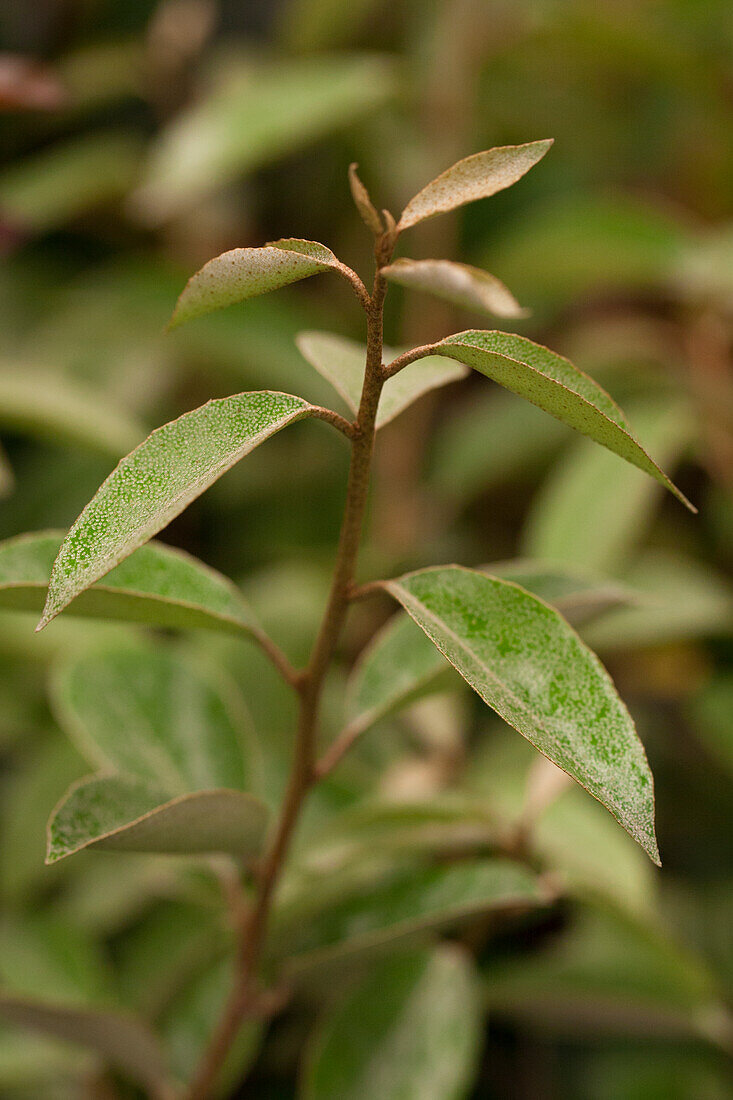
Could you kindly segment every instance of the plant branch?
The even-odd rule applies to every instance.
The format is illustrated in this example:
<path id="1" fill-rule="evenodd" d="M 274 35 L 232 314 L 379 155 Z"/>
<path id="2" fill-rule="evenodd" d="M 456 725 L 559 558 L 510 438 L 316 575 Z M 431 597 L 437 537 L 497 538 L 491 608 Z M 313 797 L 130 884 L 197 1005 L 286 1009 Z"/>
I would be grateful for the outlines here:
<path id="1" fill-rule="evenodd" d="M 391 377 L 413 362 L 432 354 L 436 345 L 432 344 L 422 345 L 403 353 L 397 357 L 383 369 L 383 377 L 386 379 Z"/>
<path id="2" fill-rule="evenodd" d="M 383 343 L 383 308 L 387 285 L 379 269 L 389 262 L 395 241 L 394 231 L 375 238 L 376 272 L 371 296 L 366 293 L 367 343 L 365 374 L 357 420 L 351 428 L 352 449 L 344 513 L 329 598 L 307 668 L 297 676 L 296 685 L 300 695 L 300 708 L 292 767 L 279 818 L 271 844 L 260 866 L 255 900 L 245 914 L 240 929 L 237 978 L 235 986 L 198 1069 L 187 1100 L 207 1100 L 243 1020 L 257 1013 L 262 998 L 257 972 L 266 936 L 272 900 L 306 796 L 319 777 L 316 764 L 319 707 L 324 681 L 334 654 L 350 602 L 368 495 L 378 405 L 385 377 L 382 365 Z"/>
<path id="3" fill-rule="evenodd" d="M 331 424 L 344 434 L 348 439 L 353 440 L 358 435 L 356 426 L 334 411 L 320 406 L 313 406 L 310 415 Z"/>

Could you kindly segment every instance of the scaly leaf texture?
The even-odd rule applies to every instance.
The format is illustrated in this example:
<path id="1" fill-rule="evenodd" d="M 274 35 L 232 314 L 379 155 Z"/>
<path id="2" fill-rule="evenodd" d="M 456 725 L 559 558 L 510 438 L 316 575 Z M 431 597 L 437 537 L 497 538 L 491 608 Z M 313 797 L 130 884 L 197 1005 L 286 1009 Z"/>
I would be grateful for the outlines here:
<path id="1" fill-rule="evenodd" d="M 397 228 L 401 231 L 426 219 L 455 209 L 463 205 L 492 195 L 514 184 L 547 153 L 553 143 L 551 139 L 532 142 L 519 145 L 499 147 L 472 155 L 456 163 L 428 184 L 407 204 L 399 220 Z"/>
<path id="2" fill-rule="evenodd" d="M 215 400 L 154 431 L 143 443 L 121 461 L 77 519 L 63 543 L 52 572 L 46 604 L 38 629 L 46 625 L 69 603 L 156 534 L 247 453 L 280 429 L 314 413 L 314 405 L 291 395 L 262 391 Z"/>
<path id="3" fill-rule="evenodd" d="M 70 614 L 138 622 L 167 627 L 198 627 L 237 633 L 258 632 L 253 613 L 234 584 L 225 577 L 183 551 L 152 542 L 142 547 L 108 574 L 103 583 L 99 582 L 81 594 L 72 606 Z M 64 532 L 47 531 L 18 536 L 0 543 L 0 608 L 41 612 L 52 567 L 64 538 Z"/>
<path id="4" fill-rule="evenodd" d="M 258 296 L 308 277 L 330 270 L 342 273 L 346 270 L 330 249 L 316 242 L 291 239 L 285 239 L 260 248 L 236 248 L 212 259 L 190 278 L 179 298 L 168 327 L 172 329 L 187 321 L 244 300 Z"/>
<path id="5" fill-rule="evenodd" d="M 514 584 L 455 566 L 422 570 L 382 584 L 486 703 L 562 770 L 567 772 L 608 808 L 627 831 L 638 841 L 654 862 L 660 862 L 654 828 L 653 778 L 632 720 L 602 664 L 555 610 Z"/>
<path id="6" fill-rule="evenodd" d="M 426 346 L 426 355 L 444 355 L 457 359 L 533 403 L 644 471 L 668 488 L 684 505 L 694 512 L 695 508 L 649 456 L 631 434 L 623 414 L 611 397 L 591 379 L 563 357 L 524 337 L 503 332 L 467 331 L 449 337 L 433 345 Z"/>

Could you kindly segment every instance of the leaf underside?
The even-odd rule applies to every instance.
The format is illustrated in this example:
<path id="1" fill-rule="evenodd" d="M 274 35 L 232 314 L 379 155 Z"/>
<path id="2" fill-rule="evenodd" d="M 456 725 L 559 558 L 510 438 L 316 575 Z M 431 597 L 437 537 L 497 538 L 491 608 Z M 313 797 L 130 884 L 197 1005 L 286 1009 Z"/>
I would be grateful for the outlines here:
<path id="1" fill-rule="evenodd" d="M 516 585 L 455 566 L 423 570 L 383 584 L 486 703 L 552 761 L 603 803 L 655 862 L 659 862 L 654 826 L 653 779 L 633 722 L 602 665 L 557 612 Z"/>
<path id="2" fill-rule="evenodd" d="M 527 311 L 521 307 L 507 287 L 496 277 L 478 268 L 446 260 L 413 260 L 401 257 L 382 269 L 382 275 L 390 281 L 409 288 L 434 295 L 468 310 L 488 313 L 507 318 L 521 318 L 527 316 Z"/>

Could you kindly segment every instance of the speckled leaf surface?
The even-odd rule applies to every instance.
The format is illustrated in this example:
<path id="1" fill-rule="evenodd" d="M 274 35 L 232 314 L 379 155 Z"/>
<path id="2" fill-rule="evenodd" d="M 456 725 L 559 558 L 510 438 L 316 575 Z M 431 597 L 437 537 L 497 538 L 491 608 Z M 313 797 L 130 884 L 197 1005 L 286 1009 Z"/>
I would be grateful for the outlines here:
<path id="1" fill-rule="evenodd" d="M 48 832 L 47 862 L 51 863 L 86 848 L 92 847 L 107 850 L 180 854 L 226 852 L 242 859 L 251 859 L 259 854 L 263 844 L 269 816 L 266 805 L 253 795 L 237 790 L 207 790 L 169 799 L 166 793 L 124 776 L 100 776 L 84 780 L 72 787 L 49 821 Z"/>
<path id="2" fill-rule="evenodd" d="M 660 482 L 691 510 L 696 510 L 632 436 L 623 414 L 611 397 L 602 388 L 565 358 L 526 338 L 508 333 L 470 330 L 449 337 L 429 348 L 429 354 L 446 355 L 457 359 L 538 406 L 583 434 L 593 439 Z"/>
<path id="3" fill-rule="evenodd" d="M 358 410 L 364 376 L 366 348 L 358 342 L 326 332 L 307 331 L 299 334 L 296 343 L 304 358 L 325 378 L 330 382 L 355 415 Z M 455 362 L 448 370 L 443 359 L 436 356 L 429 356 L 409 366 L 384 383 L 376 423 L 377 430 L 390 422 L 423 394 L 466 376 L 467 370 Z M 398 354 L 397 350 L 384 346 L 383 358 L 387 363 Z"/>
<path id="4" fill-rule="evenodd" d="M 258 631 L 252 612 L 234 584 L 221 574 L 184 552 L 152 541 L 142 547 L 108 574 L 103 583 L 99 582 L 81 594 L 72 606 L 70 614 L 137 622 L 166 627 L 196 627 L 237 633 Z M 0 608 L 40 612 L 43 606 L 51 570 L 65 534 L 59 531 L 45 531 L 16 537 L 0 543 Z"/>
<path id="5" fill-rule="evenodd" d="M 541 140 L 519 145 L 499 147 L 472 155 L 456 163 L 428 184 L 407 204 L 399 220 L 398 229 L 402 230 L 433 216 L 450 211 L 467 203 L 488 197 L 512 185 L 524 176 L 547 152 L 552 144 L 552 140 Z"/>
<path id="6" fill-rule="evenodd" d="M 462 1100 L 468 1093 L 481 1045 L 482 1005 L 470 958 L 457 947 L 445 945 L 437 948 L 412 951 L 377 963 L 363 980 L 332 1008 L 318 1026 L 306 1060 L 300 1093 L 301 1100 L 437 1100 Z"/>
<path id="7" fill-rule="evenodd" d="M 424 694 L 449 687 L 456 676 L 450 665 L 427 637 L 406 615 L 397 614 L 377 633 L 356 664 L 347 687 L 347 718 L 350 730 L 362 732 L 384 717 Z M 550 564 L 521 560 L 490 564 L 480 571 L 513 582 L 551 604 L 573 623 L 585 621 L 609 608 L 635 602 L 635 593 L 623 585 Z"/>
<path id="8" fill-rule="evenodd" d="M 179 298 L 169 325 L 172 329 L 187 321 L 244 300 L 258 296 L 300 280 L 330 270 L 343 271 L 343 267 L 329 248 L 315 242 L 292 240 L 284 240 L 259 248 L 237 248 L 226 252 L 211 260 L 190 278 Z"/>
<path id="9" fill-rule="evenodd" d="M 233 684 L 203 672 L 196 661 L 170 652 L 160 645 L 123 643 L 74 656 L 58 667 L 52 682 L 52 704 L 59 722 L 86 758 L 102 770 L 117 772 L 157 789 L 170 798 L 200 790 L 227 788 L 241 790 L 252 787 L 258 767 L 257 745 L 246 710 Z"/>
<path id="10" fill-rule="evenodd" d="M 138 447 L 119 463 L 75 522 L 61 548 L 53 568 L 46 605 L 39 628 L 53 619 L 68 603 L 161 530 L 222 475 L 251 450 L 285 426 L 310 415 L 314 406 L 295 396 L 263 391 L 215 400 L 156 430 Z"/>
<path id="11" fill-rule="evenodd" d="M 483 700 L 549 758 L 604 804 L 656 863 L 659 859 L 654 828 L 654 800 L 652 775 L 632 720 L 601 663 L 555 610 L 512 583 L 454 566 L 423 570 L 383 584 Z"/>
<path id="12" fill-rule="evenodd" d="M 372 883 L 355 893 L 347 892 L 335 900 L 328 893 L 324 900 L 307 884 L 303 896 L 294 896 L 274 911 L 267 953 L 281 959 L 285 974 L 300 973 L 332 960 L 341 959 L 430 930 L 453 925 L 477 913 L 542 904 L 546 899 L 536 877 L 522 866 L 503 859 L 478 859 L 454 864 L 398 872 L 387 881 L 376 886 Z"/>
<path id="13" fill-rule="evenodd" d="M 30 368 L 20 369 L 3 365 L 0 369 L 0 426 L 13 432 L 80 447 L 116 459 L 136 445 L 145 434 L 143 426 L 121 409 L 113 407 L 108 400 L 74 381 Z"/>
<path id="14" fill-rule="evenodd" d="M 382 269 L 382 275 L 390 281 L 412 289 L 431 294 L 468 310 L 489 313 L 500 317 L 519 318 L 526 316 L 528 312 L 521 307 L 507 287 L 496 277 L 478 268 L 446 260 L 415 260 L 400 258 Z"/>

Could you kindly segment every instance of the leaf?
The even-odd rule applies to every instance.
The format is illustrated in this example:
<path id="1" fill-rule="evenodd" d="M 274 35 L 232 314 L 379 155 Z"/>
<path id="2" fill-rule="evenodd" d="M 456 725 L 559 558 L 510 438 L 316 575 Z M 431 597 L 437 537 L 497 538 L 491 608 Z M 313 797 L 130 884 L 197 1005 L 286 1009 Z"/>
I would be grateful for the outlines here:
<path id="1" fill-rule="evenodd" d="M 364 731 L 386 716 L 428 692 L 439 691 L 453 682 L 454 674 L 445 658 L 407 616 L 398 613 L 374 637 L 357 662 L 347 685 L 347 716 L 350 730 L 356 734 Z M 633 600 L 633 593 L 619 584 L 579 574 L 562 567 L 519 560 L 489 565 L 482 571 L 515 583 L 556 607 L 568 619 L 577 622 L 615 605 Z"/>
<path id="2" fill-rule="evenodd" d="M 107 574 L 104 583 L 98 583 L 81 594 L 71 607 L 70 614 L 138 622 L 167 627 L 197 627 L 232 633 L 260 633 L 252 613 L 238 589 L 225 577 L 183 551 L 152 542 L 141 547 L 131 556 Z M 16 610 L 42 611 L 50 573 L 64 536 L 63 532 L 49 531 L 18 536 L 0 543 L 0 607 Z"/>
<path id="3" fill-rule="evenodd" d="M 118 1008 L 107 986 L 103 960 L 92 944 L 72 928 L 58 922 L 28 916 L 22 922 L 5 921 L 0 932 L 0 972 L 2 979 L 0 994 L 0 1018 L 16 1025 L 38 1031 L 97 1051 L 112 1065 L 151 1091 L 152 1095 L 160 1095 L 168 1072 L 157 1040 L 142 1022 Z"/>
<path id="4" fill-rule="evenodd" d="M 168 327 L 172 330 L 187 321 L 225 307 L 288 285 L 299 280 L 330 270 L 343 273 L 348 270 L 327 247 L 316 242 L 288 239 L 284 239 L 260 248 L 236 248 L 212 259 L 190 278 L 179 298 Z"/>
<path id="5" fill-rule="evenodd" d="M 381 269 L 381 274 L 389 280 L 409 288 L 432 294 L 470 311 L 486 312 L 500 317 L 519 318 L 527 316 L 527 311 L 522 308 L 504 284 L 494 276 L 478 268 L 445 260 L 414 260 L 401 258 Z"/>
<path id="6" fill-rule="evenodd" d="M 212 92 L 176 118 L 155 143 L 142 184 L 134 198 L 134 209 L 149 222 L 159 222 L 193 207 L 203 197 L 241 175 L 299 149 L 322 136 L 370 113 L 394 94 L 394 72 L 389 59 L 373 54 L 322 56 L 301 60 L 239 66 L 220 80 Z"/>
<path id="7" fill-rule="evenodd" d="M 122 460 L 78 518 L 63 543 L 53 569 L 46 606 L 38 629 L 46 625 L 73 599 L 145 543 L 245 455 L 284 426 L 313 414 L 314 407 L 304 400 L 289 395 L 263 391 L 214 400 L 153 432 L 143 443 Z"/>
<path id="8" fill-rule="evenodd" d="M 424 187 L 406 206 L 398 222 L 398 230 L 401 231 L 426 219 L 480 199 L 488 197 L 510 186 L 517 181 L 547 153 L 552 144 L 552 140 L 541 140 L 520 145 L 499 147 L 470 156 L 458 162 Z"/>
<path id="9" fill-rule="evenodd" d="M 469 958 L 456 946 L 446 946 L 399 955 L 377 964 L 364 979 L 333 1007 L 320 1023 L 309 1048 L 299 1096 L 304 1100 L 450 1100 L 462 1100 L 468 1093 L 481 1045 L 481 1008 L 475 976 Z"/>
<path id="10" fill-rule="evenodd" d="M 133 181 L 141 151 L 139 139 L 129 134 L 102 132 L 75 139 L 42 151 L 6 168 L 0 175 L 0 216 L 21 232 L 43 233 L 61 226 L 91 208 L 122 196 Z"/>
<path id="11" fill-rule="evenodd" d="M 656 486 L 630 466 L 621 466 L 609 452 L 597 448 L 586 440 L 578 440 L 554 467 L 532 503 L 521 546 L 529 556 L 607 572 L 616 572 L 625 564 L 633 548 L 643 537 L 646 526 L 653 518 L 653 502 L 658 491 Z M 660 396 L 653 402 L 636 403 L 633 417 L 634 423 L 652 451 L 664 465 L 674 469 L 693 436 L 694 425 L 688 411 L 677 402 Z"/>
<path id="12" fill-rule="evenodd" d="M 153 1096 L 162 1096 L 167 1078 L 167 1066 L 156 1037 L 141 1021 L 121 1012 L 54 1004 L 0 992 L 0 1017 L 16 1025 L 29 1028 L 68 1042 L 89 1047 L 102 1055 L 109 1064 L 144 1087 Z"/>
<path id="13" fill-rule="evenodd" d="M 258 747 L 245 709 L 234 686 L 206 674 L 195 660 L 174 654 L 160 645 L 123 642 L 77 655 L 59 665 L 51 683 L 53 709 L 61 725 L 86 758 L 105 771 L 113 771 L 164 793 L 168 798 L 221 788 L 247 789 L 257 773 Z"/>
<path id="14" fill-rule="evenodd" d="M 144 428 L 135 420 L 100 396 L 70 379 L 35 370 L 3 367 L 0 371 L 0 425 L 10 431 L 46 440 L 79 446 L 116 459 L 134 446 L 145 434 Z"/>
<path id="15" fill-rule="evenodd" d="M 304 358 L 324 377 L 332 384 L 354 414 L 358 412 L 364 376 L 366 348 L 358 342 L 326 332 L 306 331 L 298 334 L 296 343 Z M 380 401 L 376 424 L 377 429 L 383 427 L 425 393 L 466 376 L 467 371 L 454 365 L 448 369 L 443 361 L 437 357 L 427 356 L 418 363 L 409 365 L 385 383 Z M 388 360 L 397 354 L 396 350 L 384 347 L 384 357 Z"/>
<path id="16" fill-rule="evenodd" d="M 227 852 L 241 859 L 252 860 L 262 850 L 269 814 L 265 804 L 250 794 L 236 790 L 206 790 L 168 800 L 166 792 L 156 791 L 138 781 L 119 776 L 102 776 L 81 781 L 72 787 L 51 817 L 48 829 L 47 862 L 51 863 L 89 847 L 106 850 L 182 854 Z"/>
<path id="17" fill-rule="evenodd" d="M 364 223 L 376 236 L 380 236 L 384 231 L 381 217 L 373 205 L 367 190 L 357 174 L 358 164 L 352 163 L 349 168 L 348 177 L 353 200 Z"/>
<path id="18" fill-rule="evenodd" d="M 640 593 L 644 601 L 637 607 L 611 608 L 584 629 L 584 637 L 593 648 L 608 653 L 693 639 L 729 635 L 733 616 L 733 591 L 727 581 L 706 564 L 698 563 L 674 553 L 652 551 L 639 556 L 626 574 L 627 582 Z"/>
<path id="19" fill-rule="evenodd" d="M 631 435 L 623 415 L 611 397 L 591 379 L 563 357 L 521 336 L 499 332 L 468 331 L 448 337 L 439 343 L 426 346 L 426 354 L 449 356 L 455 358 L 530 401 L 652 476 L 667 488 L 692 511 L 697 511 L 682 493 L 677 489 Z"/>
<path id="20" fill-rule="evenodd" d="M 659 859 L 654 830 L 653 779 L 631 718 L 602 665 L 555 610 L 513 584 L 456 566 L 423 570 L 381 584 L 398 601 L 485 702 L 551 760 L 599 799 L 657 863 Z"/>
<path id="21" fill-rule="evenodd" d="M 542 904 L 546 899 L 535 876 L 519 865 L 500 858 L 459 862 L 451 866 L 403 870 L 377 886 L 370 882 L 359 893 L 320 900 L 317 891 L 308 883 L 302 896 L 297 895 L 274 910 L 267 953 L 280 958 L 286 976 L 318 968 L 327 961 L 353 956 L 425 931 L 453 925 L 473 915 Z"/>
<path id="22" fill-rule="evenodd" d="M 580 919 L 563 937 L 529 958 L 490 965 L 485 972 L 489 1009 L 494 1016 L 513 1019 L 550 1034 L 578 1036 L 582 1034 L 591 1035 L 702 1037 L 714 1041 L 722 1039 L 729 1022 L 711 976 L 703 966 L 672 940 L 630 915 L 598 909 L 585 911 Z"/>
<path id="23" fill-rule="evenodd" d="M 184 1082 L 190 1081 L 209 1042 L 216 1023 L 220 1018 L 231 987 L 235 964 L 231 957 L 227 956 L 197 975 L 187 986 L 170 1007 L 163 1019 L 161 1029 L 174 1072 Z M 248 1067 L 257 1056 L 263 1032 L 262 1021 L 249 1019 L 244 1021 L 239 1030 L 210 1094 L 212 1098 L 230 1095 Z"/>

